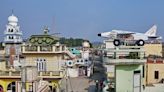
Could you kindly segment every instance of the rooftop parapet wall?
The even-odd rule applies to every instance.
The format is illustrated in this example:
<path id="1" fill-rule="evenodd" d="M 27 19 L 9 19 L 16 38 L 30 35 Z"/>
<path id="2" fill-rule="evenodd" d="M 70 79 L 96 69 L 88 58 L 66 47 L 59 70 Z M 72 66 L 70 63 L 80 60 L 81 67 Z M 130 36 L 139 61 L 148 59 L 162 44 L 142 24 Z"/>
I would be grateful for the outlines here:
<path id="1" fill-rule="evenodd" d="M 147 63 L 155 63 L 153 64 L 159 63 L 163 63 L 164 65 L 164 60 L 161 58 L 154 58 L 156 59 L 152 58 L 147 58 Z"/>
<path id="2" fill-rule="evenodd" d="M 144 64 L 146 62 L 145 55 L 145 51 L 143 47 L 144 46 L 128 46 L 120 45 L 122 46 L 118 46 L 114 48 L 110 48 L 104 49 L 104 56 L 103 61 L 107 64 Z"/>
<path id="3" fill-rule="evenodd" d="M 111 59 L 107 57 L 105 57 L 104 59 L 103 57 L 103 62 L 106 64 L 117 64 L 115 65 L 119 64 L 117 65 L 130 64 L 144 64 L 146 61 L 146 59 Z"/>
<path id="4" fill-rule="evenodd" d="M 145 50 L 145 56 L 148 57 L 150 55 L 162 56 L 162 44 L 146 44 L 143 46 Z"/>
<path id="5" fill-rule="evenodd" d="M 120 46 L 118 47 L 106 49 L 104 49 L 104 56 L 106 57 L 110 57 L 112 59 L 143 59 L 145 56 L 145 49 L 144 51 L 143 47 L 139 46 Z"/>

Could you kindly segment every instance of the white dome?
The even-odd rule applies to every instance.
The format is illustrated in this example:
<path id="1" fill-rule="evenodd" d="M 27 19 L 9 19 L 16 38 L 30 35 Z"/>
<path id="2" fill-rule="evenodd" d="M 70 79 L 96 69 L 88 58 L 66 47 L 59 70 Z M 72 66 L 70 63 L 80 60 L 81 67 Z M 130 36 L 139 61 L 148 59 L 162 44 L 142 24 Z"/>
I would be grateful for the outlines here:
<path id="1" fill-rule="evenodd" d="M 17 23 L 18 22 L 18 18 L 12 14 L 12 15 L 8 17 L 8 22 L 13 22 Z"/>
<path id="2" fill-rule="evenodd" d="M 89 49 L 90 45 L 89 42 L 85 41 L 83 43 L 83 47 L 88 47 Z"/>

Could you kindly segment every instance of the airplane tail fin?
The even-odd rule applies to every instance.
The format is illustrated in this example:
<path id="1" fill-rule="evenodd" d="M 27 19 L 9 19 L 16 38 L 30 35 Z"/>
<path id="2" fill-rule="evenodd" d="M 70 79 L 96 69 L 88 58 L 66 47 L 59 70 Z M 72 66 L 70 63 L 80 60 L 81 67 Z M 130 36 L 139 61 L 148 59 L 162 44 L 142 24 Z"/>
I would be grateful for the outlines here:
<path id="1" fill-rule="evenodd" d="M 157 28 L 156 24 L 155 26 L 154 24 L 145 34 L 145 35 L 150 36 L 156 36 Z"/>

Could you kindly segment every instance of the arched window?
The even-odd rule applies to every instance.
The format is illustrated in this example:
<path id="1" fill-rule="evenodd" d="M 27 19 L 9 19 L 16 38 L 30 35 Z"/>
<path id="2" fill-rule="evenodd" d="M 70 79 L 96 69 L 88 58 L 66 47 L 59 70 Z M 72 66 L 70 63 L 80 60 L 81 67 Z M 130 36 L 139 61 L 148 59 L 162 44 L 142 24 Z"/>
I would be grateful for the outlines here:
<path id="1" fill-rule="evenodd" d="M 8 29 L 8 32 L 10 32 L 10 29 Z"/>
<path id="2" fill-rule="evenodd" d="M 12 36 L 8 36 L 9 39 L 14 39 L 14 37 Z"/>
<path id="3" fill-rule="evenodd" d="M 10 83 L 7 87 L 7 91 L 16 92 L 16 84 L 17 83 L 14 82 Z"/>
<path id="4" fill-rule="evenodd" d="M 14 39 L 13 35 L 12 37 L 11 35 L 11 39 Z"/>
<path id="5" fill-rule="evenodd" d="M 37 69 L 39 71 L 46 71 L 46 59 L 41 58 L 37 58 L 39 59 L 36 59 Z"/>
<path id="6" fill-rule="evenodd" d="M 11 32 L 13 32 L 13 29 L 11 29 Z"/>

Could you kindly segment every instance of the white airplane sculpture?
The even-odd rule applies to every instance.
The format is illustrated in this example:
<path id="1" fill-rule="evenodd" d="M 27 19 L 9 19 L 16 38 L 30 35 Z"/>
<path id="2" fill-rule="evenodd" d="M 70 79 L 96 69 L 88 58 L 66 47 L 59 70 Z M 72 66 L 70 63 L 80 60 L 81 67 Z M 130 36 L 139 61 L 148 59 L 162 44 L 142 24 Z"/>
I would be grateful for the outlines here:
<path id="1" fill-rule="evenodd" d="M 126 40 L 132 41 L 139 46 L 143 46 L 145 42 L 145 41 L 152 40 L 159 40 L 163 38 L 159 36 L 156 36 L 157 28 L 156 24 L 155 26 L 154 24 L 153 27 L 152 27 L 145 33 L 132 32 L 128 31 L 117 30 L 113 30 L 110 32 L 99 33 L 98 36 L 104 37 L 107 38 L 115 40 L 113 42 L 115 46 L 119 46 L 121 43 L 122 42 Z"/>

